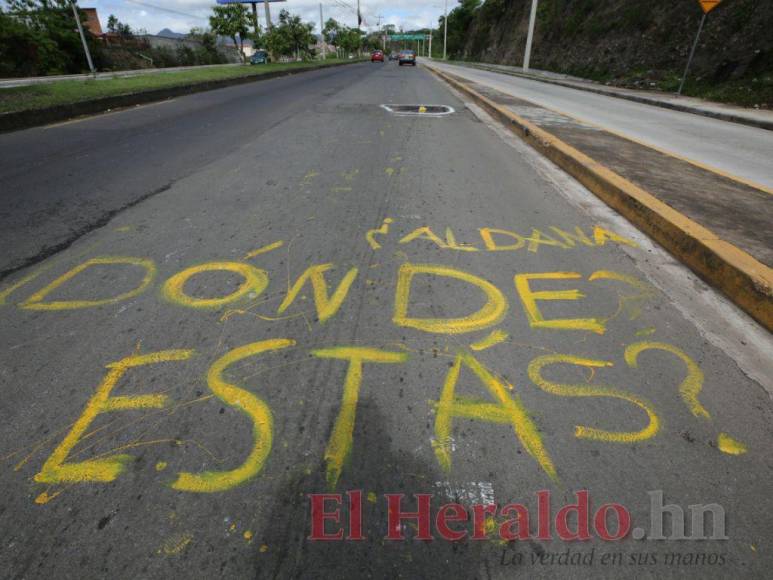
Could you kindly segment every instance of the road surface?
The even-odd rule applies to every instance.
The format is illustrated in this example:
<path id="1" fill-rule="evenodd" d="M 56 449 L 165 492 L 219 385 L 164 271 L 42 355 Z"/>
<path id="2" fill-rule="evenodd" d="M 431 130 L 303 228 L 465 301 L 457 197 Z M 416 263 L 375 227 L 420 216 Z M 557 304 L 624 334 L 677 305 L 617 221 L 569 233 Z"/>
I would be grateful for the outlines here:
<path id="1" fill-rule="evenodd" d="M 161 104 L 0 136 L 4 278 L 0 287 L 0 491 L 0 569 L 7 578 L 429 578 L 766 576 L 771 559 L 771 338 L 576 183 L 539 157 L 421 68 L 365 63 L 194 95 Z M 705 505 L 725 527 L 707 523 L 704 533 L 715 540 L 680 539 L 667 522 L 660 541 L 651 503 L 677 505 L 689 520 L 690 506 Z M 550 492 L 553 517 L 585 491 L 590 494 L 590 540 L 569 542 L 576 524 L 538 531 L 538 505 Z M 432 494 L 431 543 L 412 539 L 423 531 L 415 520 L 388 530 L 386 494 L 405 494 L 402 511 L 417 510 L 416 494 Z M 341 524 L 326 520 L 327 535 L 343 528 L 351 540 L 316 541 L 309 494 L 342 493 Z M 495 517 L 482 518 L 477 541 L 471 521 L 437 529 L 435 515 L 449 501 L 464 506 L 499 504 Z M 451 106 L 455 112 L 444 117 L 393 116 L 381 104 L 430 104 Z M 506 526 L 508 503 L 522 503 L 530 515 L 529 526 Z M 448 532 L 465 529 L 469 537 L 452 543 Z M 508 544 L 506 531 L 521 532 L 522 539 Z M 350 514 L 362 514 L 360 533 Z M 685 534 L 701 536 L 688 522 Z"/>
<path id="2" fill-rule="evenodd" d="M 773 190 L 773 172 L 770 161 L 773 157 L 773 132 L 767 130 L 651 106 L 626 100 L 513 76 L 432 61 L 433 65 L 444 71 L 475 81 L 483 82 L 496 89 L 523 99 L 535 101 L 541 105 L 622 135 L 763 186 Z"/>

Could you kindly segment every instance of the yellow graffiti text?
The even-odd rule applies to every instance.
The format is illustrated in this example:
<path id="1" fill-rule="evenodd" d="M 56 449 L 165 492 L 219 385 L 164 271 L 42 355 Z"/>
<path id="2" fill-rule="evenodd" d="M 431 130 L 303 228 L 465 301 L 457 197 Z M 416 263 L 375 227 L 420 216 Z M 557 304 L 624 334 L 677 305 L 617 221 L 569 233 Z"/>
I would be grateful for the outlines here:
<path id="1" fill-rule="evenodd" d="M 517 396 L 513 397 L 508 393 L 508 387 L 483 366 L 475 357 L 468 353 L 459 353 L 447 375 L 440 399 L 436 406 L 435 439 L 434 449 L 441 467 L 446 471 L 450 471 L 452 463 L 452 423 L 454 418 L 462 418 L 511 425 L 519 442 L 553 480 L 557 478 L 556 469 L 543 443 L 537 427 Z M 483 384 L 496 402 L 491 403 L 476 399 L 457 397 L 456 387 L 463 365 L 470 369 Z"/>
<path id="2" fill-rule="evenodd" d="M 336 347 L 338 348 L 312 350 L 314 357 L 331 359 L 348 360 L 349 364 L 344 384 L 343 398 L 341 408 L 335 422 L 334 428 L 325 452 L 327 483 L 331 489 L 335 488 L 342 472 L 345 463 L 351 452 L 357 405 L 362 379 L 363 363 L 369 363 L 392 364 L 405 362 L 408 358 L 407 353 L 392 352 L 372 348 L 352 347 Z"/>
<path id="3" fill-rule="evenodd" d="M 209 369 L 207 378 L 208 386 L 214 395 L 228 405 L 242 412 L 253 422 L 253 448 L 241 466 L 231 471 L 210 471 L 199 473 L 181 472 L 171 485 L 173 489 L 192 492 L 211 493 L 228 490 L 250 479 L 260 472 L 271 449 L 273 437 L 273 416 L 267 404 L 249 391 L 228 383 L 224 377 L 225 371 L 231 366 L 242 360 L 264 353 L 284 349 L 295 345 L 295 341 L 287 339 L 272 339 L 254 343 L 234 349 L 216 361 Z"/>
<path id="4" fill-rule="evenodd" d="M 658 434 L 660 422 L 651 403 L 641 398 L 617 389 L 603 386 L 578 384 L 562 384 L 546 380 L 542 375 L 543 368 L 557 364 L 567 364 L 579 366 L 590 369 L 602 368 L 614 366 L 611 362 L 588 359 L 567 355 L 543 355 L 531 361 L 528 368 L 528 374 L 531 381 L 545 392 L 564 397 L 612 398 L 629 402 L 643 410 L 648 416 L 648 425 L 639 431 L 631 432 L 613 432 L 585 426 L 575 426 L 575 434 L 577 438 L 620 443 L 632 443 L 647 440 Z"/>
<path id="5" fill-rule="evenodd" d="M 533 291 L 530 286 L 530 280 L 573 280 L 581 278 L 580 274 L 567 272 L 548 272 L 550 273 L 520 274 L 515 276 L 515 286 L 525 309 L 529 323 L 532 328 L 538 328 L 568 330 L 582 330 L 594 332 L 598 334 L 604 334 L 605 330 L 604 321 L 596 318 L 570 319 L 554 319 L 546 320 L 537 305 L 538 301 L 577 300 L 584 298 L 583 294 L 577 289 L 557 291 Z"/>
<path id="6" fill-rule="evenodd" d="M 106 365 L 109 371 L 95 393 L 87 404 L 85 409 L 68 434 L 44 464 L 40 472 L 33 479 L 40 483 L 64 483 L 109 482 L 116 479 L 132 456 L 124 454 L 76 463 L 66 463 L 67 457 L 99 414 L 119 411 L 163 408 L 169 399 L 164 395 L 151 395 L 110 397 L 111 393 L 119 381 L 129 369 L 157 363 L 188 360 L 195 352 L 191 350 L 168 350 L 143 355 L 131 356 L 117 362 Z"/>
<path id="7" fill-rule="evenodd" d="M 353 268 L 349 270 L 331 297 L 329 294 L 327 282 L 325 278 L 325 272 L 334 268 L 333 264 L 323 264 L 310 267 L 298 278 L 279 307 L 277 313 L 282 315 L 295 300 L 307 281 L 311 281 L 315 305 L 320 322 L 324 322 L 336 314 L 348 294 L 350 288 L 358 274 L 358 268 Z"/>
<path id="8" fill-rule="evenodd" d="M 255 298 L 265 290 L 269 282 L 268 274 L 264 271 L 247 264 L 236 262 L 211 262 L 204 264 L 190 267 L 174 275 L 165 282 L 162 288 L 162 294 L 168 301 L 181 306 L 197 309 L 218 309 L 235 302 L 250 294 Z M 243 281 L 237 289 L 229 295 L 218 298 L 197 298 L 186 294 L 184 289 L 187 282 L 193 277 L 202 273 L 220 271 L 234 273 L 242 276 Z"/>
<path id="9" fill-rule="evenodd" d="M 640 342 L 631 345 L 626 348 L 624 355 L 627 364 L 632 368 L 638 368 L 638 358 L 641 353 L 648 350 L 660 350 L 671 353 L 680 359 L 687 368 L 687 375 L 680 385 L 679 392 L 682 399 L 694 416 L 709 419 L 710 415 L 706 408 L 701 404 L 698 398 L 704 384 L 704 374 L 696 363 L 682 350 L 672 345 L 659 342 Z"/>
<path id="10" fill-rule="evenodd" d="M 393 321 L 397 326 L 412 328 L 427 332 L 446 334 L 460 334 L 484 329 L 500 322 L 504 317 L 508 308 L 507 300 L 499 289 L 487 280 L 460 270 L 438 265 L 404 263 L 399 270 L 396 291 Z M 487 298 L 486 304 L 477 312 L 463 318 L 434 319 L 426 318 L 425 319 L 408 317 L 412 280 L 418 274 L 438 276 L 456 279 L 478 287 Z"/>
<path id="11" fill-rule="evenodd" d="M 87 308 L 113 304 L 138 296 L 151 284 L 156 274 L 156 266 L 152 260 L 132 257 L 95 257 L 77 266 L 55 280 L 20 304 L 21 309 L 57 311 Z M 135 289 L 109 298 L 94 300 L 74 300 L 43 302 L 44 298 L 82 272 L 94 266 L 104 266 L 106 265 L 127 265 L 142 268 L 146 271 L 143 279 Z"/>

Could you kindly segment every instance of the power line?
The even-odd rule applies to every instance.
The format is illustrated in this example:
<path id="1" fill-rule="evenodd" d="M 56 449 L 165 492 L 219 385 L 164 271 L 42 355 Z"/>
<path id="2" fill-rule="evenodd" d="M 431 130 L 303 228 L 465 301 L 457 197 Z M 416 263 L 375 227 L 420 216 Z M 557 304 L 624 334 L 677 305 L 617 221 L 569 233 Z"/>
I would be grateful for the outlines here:
<path id="1" fill-rule="evenodd" d="M 207 16 L 196 15 L 176 10 L 163 7 L 153 4 L 139 0 L 124 0 L 127 2 L 151 8 L 157 10 L 170 13 L 193 18 L 203 20 L 208 20 Z"/>

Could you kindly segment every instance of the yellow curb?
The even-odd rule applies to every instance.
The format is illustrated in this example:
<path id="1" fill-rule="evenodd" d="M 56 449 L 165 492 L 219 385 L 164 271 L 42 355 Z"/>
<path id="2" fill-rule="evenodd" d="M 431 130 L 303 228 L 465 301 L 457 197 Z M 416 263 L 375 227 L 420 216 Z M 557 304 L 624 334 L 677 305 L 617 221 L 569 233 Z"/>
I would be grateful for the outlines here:
<path id="1" fill-rule="evenodd" d="M 773 332 L 773 270 L 736 246 L 721 239 L 713 232 L 679 212 L 621 176 L 548 132 L 489 99 L 465 84 L 428 65 L 430 71 L 452 86 L 468 95 L 506 124 L 530 145 L 571 175 L 611 207 L 649 235 L 696 273 L 721 291 L 769 331 Z"/>

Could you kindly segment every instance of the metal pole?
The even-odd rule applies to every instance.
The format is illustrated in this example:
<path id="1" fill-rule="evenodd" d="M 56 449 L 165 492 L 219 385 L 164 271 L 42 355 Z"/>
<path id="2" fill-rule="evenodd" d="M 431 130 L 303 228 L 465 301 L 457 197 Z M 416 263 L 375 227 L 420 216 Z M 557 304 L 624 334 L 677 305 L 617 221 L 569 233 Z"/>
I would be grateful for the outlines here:
<path id="1" fill-rule="evenodd" d="M 687 64 L 682 78 L 677 92 L 677 96 L 681 95 L 694 54 L 703 27 L 708 13 L 704 13 L 700 22 L 699 28 L 690 52 Z"/>
<path id="2" fill-rule="evenodd" d="M 86 57 L 89 68 L 92 74 L 96 76 L 96 71 L 90 53 L 85 36 L 81 21 L 74 2 L 70 2 L 73 12 L 74 16 L 81 39 L 83 47 Z"/>
<path id="3" fill-rule="evenodd" d="M 444 35 L 443 56 L 443 60 L 447 60 L 447 35 L 448 25 L 447 27 L 448 21 L 448 7 L 447 9 L 448 0 L 445 0 L 444 21 Z"/>
<path id="4" fill-rule="evenodd" d="M 320 16 L 320 37 L 322 45 L 322 52 L 323 60 L 326 60 L 326 42 L 323 30 L 324 30 L 323 7 L 322 3 L 319 4 Z"/>
<path id="5" fill-rule="evenodd" d="M 429 36 L 429 54 L 428 56 L 430 60 L 432 57 L 432 39 L 434 30 L 431 30 Z"/>
<path id="6" fill-rule="evenodd" d="M 271 31 L 272 27 L 271 17 L 270 13 L 269 0 L 264 0 L 265 11 L 267 26 L 267 31 Z"/>
<path id="7" fill-rule="evenodd" d="M 538 4 L 538 0 L 532 0 L 528 33 L 523 66 L 523 71 L 526 72 L 529 70 L 532 46 Z"/>
<path id="8" fill-rule="evenodd" d="M 256 1 L 251 3 L 252 6 L 253 20 L 255 36 L 255 43 L 259 34 L 259 27 L 257 7 Z"/>

